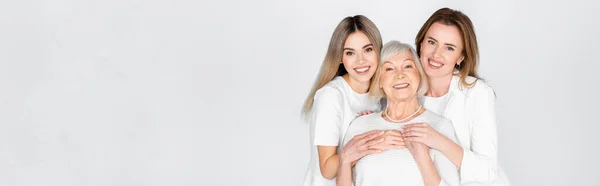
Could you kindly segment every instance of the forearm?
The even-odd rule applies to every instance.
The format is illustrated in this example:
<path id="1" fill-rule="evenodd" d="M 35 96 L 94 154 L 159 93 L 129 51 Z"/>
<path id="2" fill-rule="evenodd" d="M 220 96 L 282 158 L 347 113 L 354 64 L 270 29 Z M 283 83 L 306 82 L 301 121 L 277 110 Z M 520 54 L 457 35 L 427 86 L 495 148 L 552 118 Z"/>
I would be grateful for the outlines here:
<path id="1" fill-rule="evenodd" d="M 441 179 L 430 156 L 428 154 L 421 157 L 415 157 L 421 173 L 424 183 L 425 186 L 438 186 L 441 180 Z"/>
<path id="2" fill-rule="evenodd" d="M 351 186 L 353 185 L 352 180 L 352 164 L 345 163 L 341 163 L 339 167 L 339 168 L 336 181 L 336 185 L 339 186 Z"/>
<path id="3" fill-rule="evenodd" d="M 437 149 L 441 152 L 460 170 L 461 166 L 463 158 L 463 152 L 464 152 L 462 147 L 456 143 L 448 139 L 445 144 L 446 145 L 442 145 L 443 149 Z"/>
<path id="4" fill-rule="evenodd" d="M 321 173 L 323 176 L 324 177 L 328 179 L 332 179 L 335 178 L 338 172 L 339 159 L 339 155 L 337 154 L 334 155 L 327 159 L 323 165 L 321 165 Z"/>

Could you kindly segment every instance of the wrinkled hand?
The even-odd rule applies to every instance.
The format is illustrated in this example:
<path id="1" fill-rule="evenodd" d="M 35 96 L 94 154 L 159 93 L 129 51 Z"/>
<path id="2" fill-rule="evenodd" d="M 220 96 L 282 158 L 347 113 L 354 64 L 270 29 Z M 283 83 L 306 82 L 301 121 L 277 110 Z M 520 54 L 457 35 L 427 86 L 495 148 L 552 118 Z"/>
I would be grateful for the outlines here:
<path id="1" fill-rule="evenodd" d="M 369 110 L 367 111 L 358 113 L 358 116 L 356 117 L 358 117 L 371 114 L 375 112 L 373 111 Z"/>
<path id="2" fill-rule="evenodd" d="M 441 134 L 430 126 L 429 124 L 425 123 L 416 123 L 412 124 L 408 124 L 403 126 L 404 132 L 403 130 L 402 135 L 405 141 L 410 142 L 419 142 L 424 144 L 434 149 L 439 149 L 450 139 L 445 136 Z"/>
<path id="3" fill-rule="evenodd" d="M 404 138 L 403 140 L 402 134 L 400 131 L 396 130 L 388 130 L 379 138 L 383 138 L 385 140 L 381 143 L 373 146 L 370 148 L 378 149 L 384 151 L 394 149 L 401 149 L 406 148 Z"/>
<path id="4" fill-rule="evenodd" d="M 384 136 L 384 131 L 376 130 L 372 130 L 374 131 L 367 132 L 356 136 L 351 139 L 343 148 L 340 154 L 340 159 L 341 163 L 348 164 L 354 163 L 354 162 L 367 155 L 380 153 L 383 151 L 379 149 L 370 148 L 381 143 L 385 140 L 379 137 Z"/>

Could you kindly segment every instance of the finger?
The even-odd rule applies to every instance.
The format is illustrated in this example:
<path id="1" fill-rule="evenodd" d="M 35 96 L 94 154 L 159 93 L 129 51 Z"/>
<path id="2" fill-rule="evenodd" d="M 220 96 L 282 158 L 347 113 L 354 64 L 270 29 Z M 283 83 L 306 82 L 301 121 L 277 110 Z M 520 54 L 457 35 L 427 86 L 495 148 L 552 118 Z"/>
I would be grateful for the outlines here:
<path id="1" fill-rule="evenodd" d="M 424 133 L 429 131 L 430 130 L 426 127 L 418 127 L 417 126 L 413 127 L 405 128 L 403 133 L 409 132 L 411 131 L 422 132 Z"/>
<path id="2" fill-rule="evenodd" d="M 406 137 L 405 139 L 404 137 L 405 143 L 406 144 L 408 144 L 416 142 L 420 143 L 424 143 L 424 138 L 422 137 Z"/>
<path id="3" fill-rule="evenodd" d="M 387 144 L 389 141 L 389 143 L 393 143 L 404 142 L 404 138 L 401 136 L 386 136 L 385 140 Z"/>
<path id="4" fill-rule="evenodd" d="M 386 131 L 385 136 L 395 136 L 402 137 L 402 132 L 397 130 L 388 130 L 390 131 Z"/>
<path id="5" fill-rule="evenodd" d="M 417 131 L 407 131 L 409 132 L 405 132 L 401 135 L 405 138 L 410 137 L 420 137 L 425 136 L 426 133 Z"/>
<path id="6" fill-rule="evenodd" d="M 375 112 L 371 110 L 370 110 L 366 112 L 368 113 L 366 114 L 371 114 Z"/>
<path id="7" fill-rule="evenodd" d="M 407 148 L 404 143 L 400 143 L 402 144 L 397 144 L 391 145 L 390 149 L 402 149 Z"/>
<path id="8" fill-rule="evenodd" d="M 361 158 L 367 155 L 376 154 L 378 154 L 384 151 L 377 149 L 370 149 L 365 151 L 364 151 L 359 154 L 359 155 Z"/>
<path id="9" fill-rule="evenodd" d="M 378 132 L 371 133 L 366 136 L 365 137 L 361 139 L 361 144 L 363 144 L 374 139 L 383 135 L 384 133 L 384 131 L 376 131 Z"/>
<path id="10" fill-rule="evenodd" d="M 379 138 L 381 139 L 377 139 L 369 141 L 363 145 L 364 150 L 365 149 L 369 149 L 372 146 L 374 146 L 378 144 L 382 144 L 380 143 L 384 142 L 385 139 L 383 138 Z"/>
<path id="11" fill-rule="evenodd" d="M 370 135 L 382 132 L 383 131 L 377 130 L 371 130 L 373 131 L 366 132 L 362 134 L 355 136 L 357 138 L 364 138 Z"/>
<path id="12" fill-rule="evenodd" d="M 411 123 L 413 124 L 408 124 L 401 126 L 406 129 L 406 128 L 413 127 L 425 127 L 429 125 L 426 123 Z"/>

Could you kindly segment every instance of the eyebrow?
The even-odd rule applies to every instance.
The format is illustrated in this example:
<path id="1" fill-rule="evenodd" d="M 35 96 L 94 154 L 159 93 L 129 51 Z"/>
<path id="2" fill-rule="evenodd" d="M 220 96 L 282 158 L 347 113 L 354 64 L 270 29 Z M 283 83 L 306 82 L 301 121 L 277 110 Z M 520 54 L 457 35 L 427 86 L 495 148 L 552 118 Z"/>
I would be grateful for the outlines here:
<path id="1" fill-rule="evenodd" d="M 449 43 L 444 43 L 444 45 L 448 45 L 453 47 L 458 48 L 456 45 Z M 434 42 L 439 42 L 437 40 L 429 36 L 427 38 L 436 41 Z"/>
<path id="2" fill-rule="evenodd" d="M 371 44 L 368 44 L 362 47 L 363 49 L 374 45 L 370 43 Z M 354 49 L 352 48 L 345 48 L 342 50 L 350 50 L 354 51 Z"/>

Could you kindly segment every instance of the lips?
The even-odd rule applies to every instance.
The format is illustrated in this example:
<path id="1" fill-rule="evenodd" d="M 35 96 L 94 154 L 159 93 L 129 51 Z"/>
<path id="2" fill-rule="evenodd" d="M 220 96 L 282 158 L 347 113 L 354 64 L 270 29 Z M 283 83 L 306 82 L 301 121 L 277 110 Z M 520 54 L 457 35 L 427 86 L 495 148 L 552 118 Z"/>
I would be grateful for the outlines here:
<path id="1" fill-rule="evenodd" d="M 398 83 L 400 84 L 396 84 L 392 87 L 395 89 L 403 89 L 409 86 L 409 83 Z"/>
<path id="2" fill-rule="evenodd" d="M 365 66 L 367 67 L 357 67 L 353 69 L 357 74 L 367 74 L 370 69 L 370 66 Z"/>
<path id="3" fill-rule="evenodd" d="M 442 67 L 443 66 L 445 65 L 441 62 L 431 59 L 429 59 L 428 62 L 429 67 L 433 69 L 438 69 Z"/>

